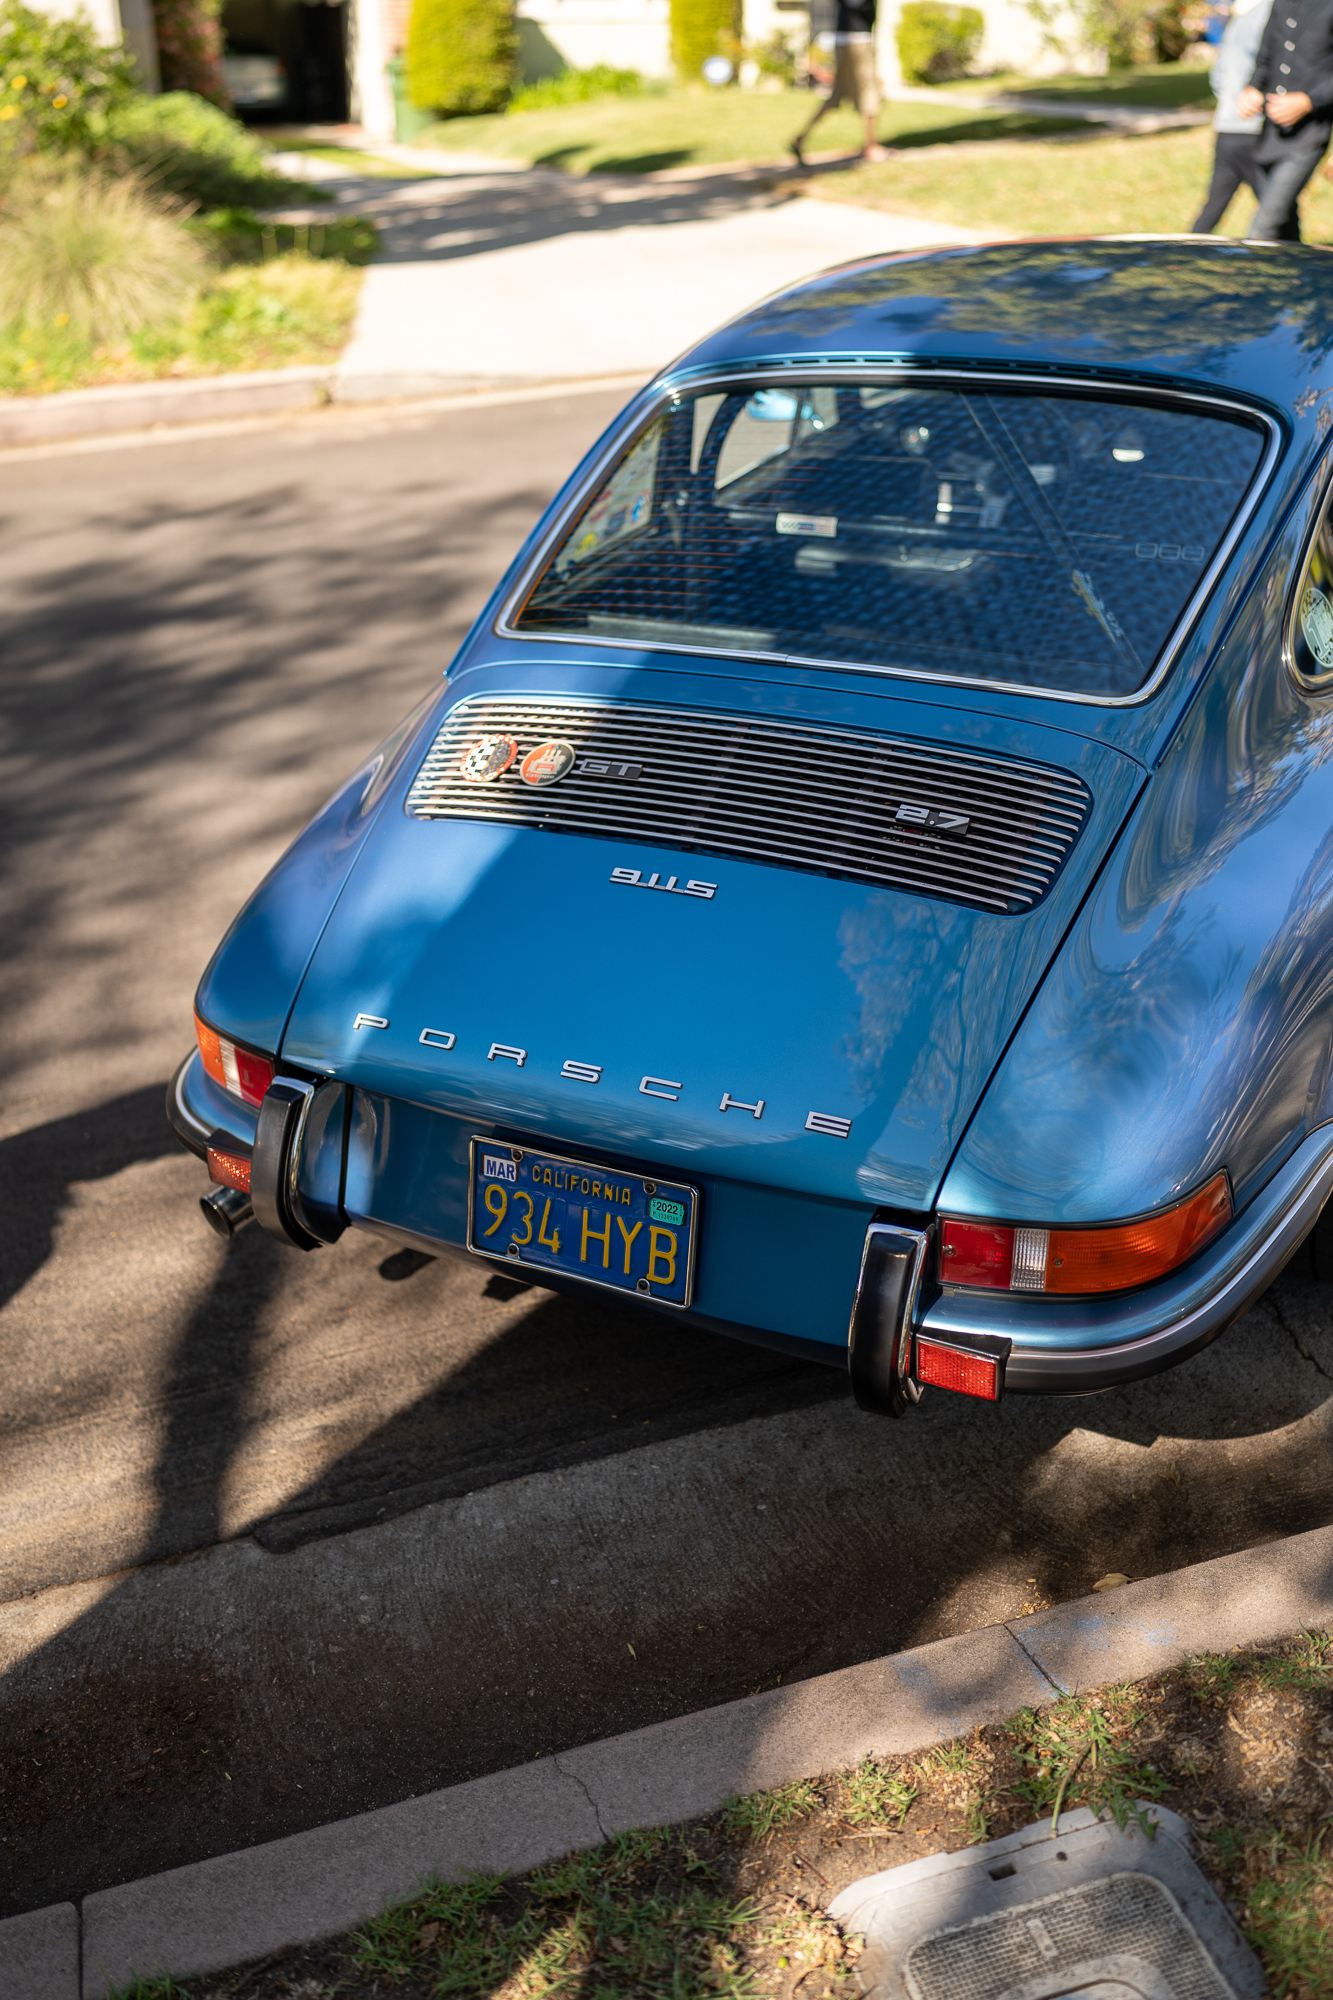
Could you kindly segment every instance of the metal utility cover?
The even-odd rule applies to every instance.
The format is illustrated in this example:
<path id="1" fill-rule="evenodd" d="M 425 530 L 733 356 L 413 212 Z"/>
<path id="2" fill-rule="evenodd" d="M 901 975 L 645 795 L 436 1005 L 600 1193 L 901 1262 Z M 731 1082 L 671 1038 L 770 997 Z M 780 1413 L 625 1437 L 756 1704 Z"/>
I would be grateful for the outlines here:
<path id="1" fill-rule="evenodd" d="M 863 1986 L 881 2000 L 1261 2000 L 1267 1990 L 1260 1965 L 1192 1858 L 1188 1824 L 1162 1807 L 1143 1807 L 1157 1832 L 1151 1841 L 1132 1820 L 1123 1831 L 1083 1809 L 1064 1816 L 1054 1841 L 1049 1820 L 963 1853 L 934 1856 L 858 1881 L 835 1898 L 829 1912 L 846 1931 L 863 1933 L 867 1946 L 858 1968 Z"/>

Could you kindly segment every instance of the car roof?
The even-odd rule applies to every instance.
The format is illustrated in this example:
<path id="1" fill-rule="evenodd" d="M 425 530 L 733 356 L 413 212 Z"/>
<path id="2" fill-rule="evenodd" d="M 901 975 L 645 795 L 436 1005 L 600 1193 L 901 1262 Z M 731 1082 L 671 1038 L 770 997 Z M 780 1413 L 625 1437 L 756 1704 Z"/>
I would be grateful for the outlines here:
<path id="1" fill-rule="evenodd" d="M 1306 246 L 1253 244 L 1207 237 L 1098 237 L 1022 241 L 901 253 L 843 264 L 774 295 L 734 319 L 684 356 L 668 373 L 802 360 L 915 360 L 1157 381 L 1231 391 L 1281 411 L 1320 440 L 1330 424 L 1323 386 L 1333 340 L 1333 254 Z"/>

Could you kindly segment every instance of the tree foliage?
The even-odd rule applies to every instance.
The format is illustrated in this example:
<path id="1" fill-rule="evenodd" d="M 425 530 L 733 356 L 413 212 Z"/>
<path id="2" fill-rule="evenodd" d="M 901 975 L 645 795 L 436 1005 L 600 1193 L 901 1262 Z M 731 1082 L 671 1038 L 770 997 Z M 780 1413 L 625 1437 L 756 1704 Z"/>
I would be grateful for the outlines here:
<path id="1" fill-rule="evenodd" d="M 29 8 L 19 0 L 0 0 L 0 144 L 11 154 L 40 149 L 53 152 L 84 146 L 99 115 L 129 100 L 135 93 L 134 62 L 124 46 L 102 46 L 86 16 L 56 19 Z"/>
<path id="2" fill-rule="evenodd" d="M 512 86 L 518 43 L 511 0 L 413 0 L 406 54 L 406 77 L 409 96 L 418 107 L 444 117 L 486 113 L 503 107 Z"/>

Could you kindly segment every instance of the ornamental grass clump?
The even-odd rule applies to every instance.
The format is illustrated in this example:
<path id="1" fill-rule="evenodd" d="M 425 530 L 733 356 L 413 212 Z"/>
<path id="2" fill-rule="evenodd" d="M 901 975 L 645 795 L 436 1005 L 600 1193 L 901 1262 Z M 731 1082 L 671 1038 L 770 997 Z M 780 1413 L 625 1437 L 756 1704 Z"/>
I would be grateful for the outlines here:
<path id="1" fill-rule="evenodd" d="M 177 216 L 131 175 L 112 179 L 76 160 L 53 161 L 34 156 L 12 175 L 0 200 L 0 327 L 12 331 L 61 329 L 95 347 L 124 340 L 147 326 L 177 319 L 189 303 L 205 271 L 205 254 Z"/>

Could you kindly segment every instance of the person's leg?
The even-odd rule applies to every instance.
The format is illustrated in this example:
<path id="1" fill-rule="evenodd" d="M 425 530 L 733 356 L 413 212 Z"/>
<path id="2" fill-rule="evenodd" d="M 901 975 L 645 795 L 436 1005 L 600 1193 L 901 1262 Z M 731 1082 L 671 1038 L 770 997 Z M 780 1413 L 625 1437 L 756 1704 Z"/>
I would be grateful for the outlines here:
<path id="1" fill-rule="evenodd" d="M 889 157 L 889 151 L 879 143 L 876 129 L 881 103 L 873 42 L 868 41 L 849 46 L 847 53 L 851 60 L 848 66 L 852 72 L 849 81 L 853 84 L 857 105 L 862 118 L 864 135 L 863 156 L 867 161 L 880 161 Z"/>
<path id="2" fill-rule="evenodd" d="M 1192 233 L 1211 233 L 1221 221 L 1237 189 L 1243 184 L 1254 185 L 1258 174 L 1251 161 L 1255 138 L 1245 134 L 1217 133 L 1212 182 L 1203 208 L 1193 226 Z"/>
<path id="3" fill-rule="evenodd" d="M 799 165 L 804 165 L 803 149 L 811 134 L 822 118 L 842 102 L 842 97 L 837 79 L 829 92 L 820 99 L 812 116 L 790 144 L 790 149 Z"/>
<path id="4" fill-rule="evenodd" d="M 1258 210 L 1248 231 L 1248 240 L 1262 242 L 1299 241 L 1298 197 L 1322 158 L 1322 151 L 1309 151 L 1281 160 L 1269 168 L 1264 175 Z"/>

